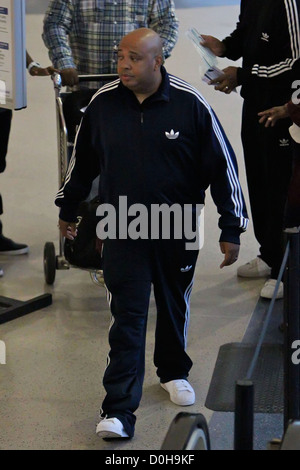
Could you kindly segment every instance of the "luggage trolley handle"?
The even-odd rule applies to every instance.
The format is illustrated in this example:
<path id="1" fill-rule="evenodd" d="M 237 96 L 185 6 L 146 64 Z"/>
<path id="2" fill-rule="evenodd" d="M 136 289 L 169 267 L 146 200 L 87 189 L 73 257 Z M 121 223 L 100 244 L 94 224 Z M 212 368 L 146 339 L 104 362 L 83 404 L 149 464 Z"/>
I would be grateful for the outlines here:
<path id="1" fill-rule="evenodd" d="M 63 111 L 63 102 L 61 97 L 62 81 L 60 73 L 56 73 L 51 76 L 52 77 L 55 92 L 57 131 L 58 157 L 59 155 L 58 164 L 58 184 L 60 188 L 62 184 L 65 176 L 68 161 L 68 133 L 65 119 Z"/>
<path id="2" fill-rule="evenodd" d="M 55 94 L 56 117 L 57 131 L 57 140 L 58 162 L 58 187 L 61 187 L 64 179 L 68 162 L 68 133 L 63 111 L 63 102 L 61 97 L 62 81 L 61 75 L 58 73 L 54 73 L 51 77 L 53 83 Z M 64 257 L 64 238 L 59 230 L 59 253 L 56 259 L 56 269 L 68 269 L 69 266 Z"/>
<path id="3" fill-rule="evenodd" d="M 78 77 L 79 83 L 83 82 L 102 81 L 107 81 L 114 80 L 119 78 L 118 74 L 93 74 L 89 75 L 83 74 L 82 75 L 78 75 Z M 62 79 L 60 74 L 56 72 L 52 75 L 52 79 L 54 84 L 54 88 L 59 90 L 60 91 L 63 85 L 62 84 Z"/>

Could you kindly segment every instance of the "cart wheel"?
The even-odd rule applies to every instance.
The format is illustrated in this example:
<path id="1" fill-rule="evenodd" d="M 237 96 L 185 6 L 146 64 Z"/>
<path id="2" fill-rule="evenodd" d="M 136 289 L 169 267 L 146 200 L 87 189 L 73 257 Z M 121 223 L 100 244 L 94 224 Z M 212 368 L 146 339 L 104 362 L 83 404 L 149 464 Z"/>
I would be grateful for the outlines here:
<path id="1" fill-rule="evenodd" d="M 55 248 L 53 243 L 51 242 L 46 242 L 46 243 L 44 247 L 44 270 L 45 280 L 47 284 L 51 285 L 54 283 L 56 272 L 56 261 Z"/>
<path id="2" fill-rule="evenodd" d="M 161 448 L 161 450 L 210 450 L 210 444 L 209 431 L 205 417 L 199 413 L 190 413 L 180 412 L 174 419 L 170 426 Z"/>

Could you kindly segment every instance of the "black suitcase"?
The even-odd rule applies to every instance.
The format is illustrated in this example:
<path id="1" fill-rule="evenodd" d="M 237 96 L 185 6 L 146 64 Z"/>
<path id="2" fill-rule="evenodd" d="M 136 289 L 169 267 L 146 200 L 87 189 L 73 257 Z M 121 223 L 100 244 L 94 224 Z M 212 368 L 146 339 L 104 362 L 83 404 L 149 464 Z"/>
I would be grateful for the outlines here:
<path id="1" fill-rule="evenodd" d="M 99 219 L 96 215 L 96 210 L 99 204 L 99 198 L 97 197 L 89 201 L 85 201 L 80 204 L 78 213 L 77 236 L 74 240 L 65 239 L 64 248 L 64 255 L 67 261 L 72 265 L 81 268 L 102 270 L 101 247 L 101 241 L 97 238 L 96 231 L 96 227 Z"/>

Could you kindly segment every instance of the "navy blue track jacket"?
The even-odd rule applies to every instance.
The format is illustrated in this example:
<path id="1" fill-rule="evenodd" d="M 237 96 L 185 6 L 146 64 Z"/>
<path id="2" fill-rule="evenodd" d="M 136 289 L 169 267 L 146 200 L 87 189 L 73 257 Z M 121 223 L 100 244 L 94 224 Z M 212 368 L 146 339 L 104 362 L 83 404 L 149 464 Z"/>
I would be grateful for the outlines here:
<path id="1" fill-rule="evenodd" d="M 99 193 L 101 202 L 118 206 L 120 196 L 127 196 L 128 206 L 137 203 L 146 205 L 148 209 L 151 204 L 204 204 L 205 190 L 210 186 L 213 199 L 220 215 L 221 241 L 239 243 L 239 235 L 246 229 L 248 221 L 244 200 L 238 178 L 236 157 L 213 111 L 198 91 L 183 80 L 171 75 L 162 67 L 162 82 L 157 92 L 140 104 L 135 95 L 118 80 L 104 86 L 94 96 L 86 110 L 76 137 L 74 151 L 69 165 L 64 184 L 58 193 L 55 202 L 60 208 L 60 219 L 70 222 L 76 221 L 78 204 L 88 196 L 93 179 L 100 173 L 100 184 Z"/>

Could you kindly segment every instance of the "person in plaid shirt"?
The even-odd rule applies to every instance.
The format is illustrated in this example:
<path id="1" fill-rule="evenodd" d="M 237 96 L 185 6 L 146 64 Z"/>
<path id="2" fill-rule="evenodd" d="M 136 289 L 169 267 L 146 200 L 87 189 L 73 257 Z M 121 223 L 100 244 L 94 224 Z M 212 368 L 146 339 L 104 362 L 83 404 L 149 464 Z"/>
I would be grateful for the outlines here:
<path id="1" fill-rule="evenodd" d="M 78 74 L 115 74 L 117 70 L 117 55 L 118 45 L 122 37 L 135 29 L 143 27 L 149 27 L 159 34 L 164 43 L 164 57 L 168 57 L 176 43 L 178 36 L 178 20 L 175 14 L 174 0 L 132 0 L 128 1 L 118 0 L 51 0 L 44 18 L 43 40 L 49 51 L 49 56 L 55 68 L 60 70 L 63 85 L 72 86 L 78 84 Z M 95 84 L 90 84 L 89 88 L 95 88 Z"/>

